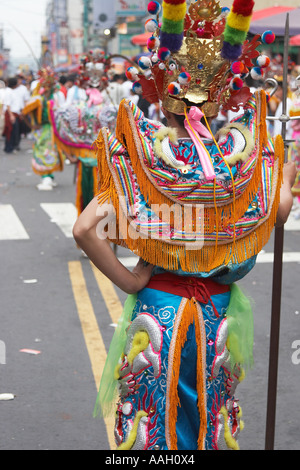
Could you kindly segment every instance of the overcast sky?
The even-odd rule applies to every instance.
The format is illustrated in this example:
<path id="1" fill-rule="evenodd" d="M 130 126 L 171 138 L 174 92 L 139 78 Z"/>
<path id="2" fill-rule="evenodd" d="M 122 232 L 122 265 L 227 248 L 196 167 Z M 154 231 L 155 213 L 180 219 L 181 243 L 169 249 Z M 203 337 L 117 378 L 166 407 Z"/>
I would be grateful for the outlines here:
<path id="1" fill-rule="evenodd" d="M 6 47 L 11 49 L 11 57 L 14 58 L 27 57 L 32 56 L 30 49 L 27 45 L 26 41 L 29 43 L 35 55 L 39 58 L 40 52 L 40 39 L 45 27 L 45 13 L 48 0 L 0 0 L 0 25 L 4 31 L 4 43 Z"/>

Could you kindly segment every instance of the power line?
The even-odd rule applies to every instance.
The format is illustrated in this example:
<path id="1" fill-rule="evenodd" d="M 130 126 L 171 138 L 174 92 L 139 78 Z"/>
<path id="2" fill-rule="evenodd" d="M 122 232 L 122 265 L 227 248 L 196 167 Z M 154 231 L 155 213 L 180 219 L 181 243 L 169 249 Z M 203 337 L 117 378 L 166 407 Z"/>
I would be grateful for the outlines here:
<path id="1" fill-rule="evenodd" d="M 33 14 L 39 16 L 45 16 L 45 14 L 40 12 L 30 10 L 26 9 L 24 9 L 11 5 L 8 4 L 2 1 L 1 2 L 1 6 L 4 6 L 12 10 L 16 10 L 20 12 L 28 13 L 32 15 Z M 5 14 L 5 10 L 4 13 L 2 10 L 1 15 Z"/>
<path id="2" fill-rule="evenodd" d="M 44 13 L 26 9 L 24 9 L 4 3 L 1 0 L 1 6 L 4 6 L 12 10 L 17 10 L 18 12 L 22 12 L 27 13 L 31 15 L 33 14 L 44 18 L 46 19 L 46 12 L 44 12 Z M 79 16 L 75 17 L 76 16 L 72 17 L 67 15 L 68 19 L 72 20 L 77 21 L 82 19 L 82 12 Z M 3 17 L 4 14 L 5 16 L 5 11 L 3 12 L 2 10 L 1 15 L 1 20 Z"/>

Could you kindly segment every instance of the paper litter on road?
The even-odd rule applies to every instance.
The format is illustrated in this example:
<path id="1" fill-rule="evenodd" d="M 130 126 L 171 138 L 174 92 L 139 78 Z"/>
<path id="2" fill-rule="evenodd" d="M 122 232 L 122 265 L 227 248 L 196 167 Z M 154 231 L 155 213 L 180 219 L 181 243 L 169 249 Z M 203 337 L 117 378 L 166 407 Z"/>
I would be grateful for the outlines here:
<path id="1" fill-rule="evenodd" d="M 39 351 L 31 349 L 21 349 L 20 352 L 29 354 L 33 355 L 37 355 L 41 354 L 41 351 Z"/>
<path id="2" fill-rule="evenodd" d="M 13 400 L 15 399 L 15 395 L 6 393 L 7 394 L 0 394 L 0 401 L 8 401 Z"/>
<path id="3" fill-rule="evenodd" d="M 38 280 L 36 279 L 30 279 L 26 280 L 23 280 L 23 283 L 28 284 L 33 284 L 38 282 Z"/>

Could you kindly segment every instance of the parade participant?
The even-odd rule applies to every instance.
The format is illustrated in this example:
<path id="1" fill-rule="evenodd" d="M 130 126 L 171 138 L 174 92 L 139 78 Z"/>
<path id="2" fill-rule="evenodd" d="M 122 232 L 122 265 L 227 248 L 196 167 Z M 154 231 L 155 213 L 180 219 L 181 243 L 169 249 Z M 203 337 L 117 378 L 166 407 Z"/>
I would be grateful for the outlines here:
<path id="1" fill-rule="evenodd" d="M 117 107 L 118 108 L 121 101 L 128 96 L 128 90 L 124 85 L 123 79 L 121 75 L 115 74 L 114 74 L 111 80 L 109 80 L 108 86 L 106 89 L 107 95 L 105 96 L 104 94 L 104 97 L 105 101 L 113 103 L 113 105 Z"/>
<path id="2" fill-rule="evenodd" d="M 294 176 L 294 165 L 287 165 L 283 172 L 284 148 L 281 136 L 268 140 L 266 125 L 266 93 L 261 90 L 253 96 L 243 80 L 257 53 L 258 39 L 246 40 L 254 2 L 235 0 L 229 14 L 213 0 L 199 0 L 191 4 L 186 16 L 186 1 L 165 0 L 160 31 L 160 3 L 151 1 L 147 9 L 155 17 L 147 22 L 147 29 L 154 33 L 148 44 L 153 53 L 152 58 L 142 58 L 139 63 L 145 74 L 128 71 L 136 81 L 133 88 L 153 103 L 161 101 L 169 127 L 148 120 L 130 100 L 121 102 L 115 135 L 103 128 L 97 140 L 100 191 L 79 218 L 73 230 L 75 239 L 98 269 L 129 295 L 110 347 L 95 408 L 95 415 L 105 416 L 110 412 L 116 413 L 115 436 L 118 450 L 210 450 L 239 449 L 238 436 L 243 427 L 241 404 L 235 398 L 236 388 L 252 365 L 253 327 L 251 305 L 237 284 L 255 265 L 257 254 L 268 241 L 275 223 L 282 224 L 287 219 L 292 203 L 291 192 Z M 226 110 L 244 109 L 244 114 L 223 128 L 216 138 L 209 130 L 209 123 L 221 107 Z M 122 265 L 111 250 L 110 241 L 128 248 L 141 258 L 132 272 Z"/>
<path id="3" fill-rule="evenodd" d="M 4 113 L 3 101 L 4 99 L 6 86 L 4 81 L 0 80 L 0 135 L 4 134 L 3 133 L 5 120 Z"/>
<path id="4" fill-rule="evenodd" d="M 277 81 L 278 87 L 275 93 L 274 97 L 276 97 L 278 101 L 278 104 L 275 111 L 274 116 L 275 117 L 273 129 L 273 135 L 275 136 L 279 134 L 281 134 L 282 123 L 280 122 L 279 118 L 282 114 L 283 105 L 282 101 L 283 93 L 283 78 L 281 75 L 280 77 L 274 76 L 275 80 Z M 293 131 L 292 128 L 291 121 L 289 121 L 286 126 L 287 127 L 286 132 L 286 136 L 288 140 L 291 140 Z M 292 99 L 288 96 L 286 101 L 287 103 L 287 113 L 289 116 L 291 105 L 292 107 Z"/>
<path id="5" fill-rule="evenodd" d="M 294 218 L 300 219 L 300 123 L 299 119 L 300 115 L 300 99 L 299 92 L 295 92 L 293 96 L 292 103 L 290 107 L 289 113 L 292 118 L 295 118 L 291 122 L 292 135 L 291 138 L 292 140 L 289 146 L 289 160 L 295 163 L 297 170 L 297 175 L 295 183 L 293 186 L 292 191 L 294 198 L 295 203 L 294 206 Z"/>
<path id="6" fill-rule="evenodd" d="M 30 128 L 26 124 L 23 118 L 22 113 L 23 108 L 25 107 L 30 98 L 30 94 L 27 88 L 24 83 L 25 79 L 24 76 L 19 74 L 16 78 L 18 82 L 17 87 L 13 90 L 14 98 L 16 102 L 18 118 L 19 122 L 19 131 L 18 135 L 17 140 L 16 150 L 20 150 L 20 146 L 22 134 L 26 136 L 30 131 Z"/>
<path id="7" fill-rule="evenodd" d="M 16 152 L 19 142 L 19 129 L 18 106 L 16 101 L 16 97 L 13 92 L 16 88 L 18 83 L 16 77 L 12 77 L 7 80 L 7 86 L 3 95 L 3 102 L 4 124 L 3 135 L 5 138 L 5 145 L 4 149 L 5 153 L 9 153 Z"/>
<path id="8" fill-rule="evenodd" d="M 102 127 L 107 127 L 114 133 L 118 108 L 110 102 L 105 102 L 103 95 L 107 95 L 106 89 L 108 85 L 107 73 L 110 68 L 110 61 L 99 48 L 82 56 L 80 72 L 77 81 L 77 89 L 83 89 L 85 98 L 70 105 L 57 106 L 54 102 L 50 102 L 49 113 L 55 143 L 58 151 L 76 165 L 76 207 L 79 216 L 94 197 L 98 190 L 97 160 L 93 145 Z"/>
<path id="9" fill-rule="evenodd" d="M 39 81 L 34 90 L 33 95 L 21 113 L 28 117 L 34 140 L 33 150 L 32 167 L 34 172 L 42 177 L 41 183 L 36 186 L 40 190 L 52 190 L 56 185 L 54 178 L 54 172 L 63 171 L 63 157 L 57 151 L 52 140 L 52 131 L 48 116 L 48 105 L 49 101 L 53 100 L 60 106 L 64 103 L 65 99 L 63 94 L 57 86 L 57 78 L 51 68 L 47 67 L 39 70 Z"/>
<path id="10" fill-rule="evenodd" d="M 85 89 L 77 82 L 77 78 L 74 76 L 70 76 L 67 81 L 71 83 L 71 86 L 68 88 L 67 93 L 65 105 L 66 108 L 74 104 L 75 104 L 87 101 L 87 97 Z"/>
<path id="11" fill-rule="evenodd" d="M 64 94 L 65 98 L 67 97 L 67 93 L 68 91 L 65 85 L 66 85 L 67 79 L 68 78 L 63 75 L 59 78 L 59 88 L 62 92 Z"/>

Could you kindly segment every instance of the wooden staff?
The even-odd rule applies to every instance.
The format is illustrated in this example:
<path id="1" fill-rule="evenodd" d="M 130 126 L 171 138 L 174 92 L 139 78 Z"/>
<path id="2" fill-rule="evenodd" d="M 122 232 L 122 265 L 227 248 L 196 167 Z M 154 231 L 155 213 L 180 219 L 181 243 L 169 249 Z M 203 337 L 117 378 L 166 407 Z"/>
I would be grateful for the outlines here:
<path id="1" fill-rule="evenodd" d="M 274 450 L 274 446 L 276 422 L 277 386 L 280 333 L 281 301 L 282 295 L 282 278 L 284 239 L 284 226 L 275 229 L 274 254 L 273 279 L 272 298 L 272 307 L 270 337 L 269 362 L 268 391 L 267 412 L 265 442 L 265 450 Z M 283 88 L 282 115 L 278 118 L 282 123 L 282 135 L 285 145 L 285 161 L 287 161 L 289 142 L 286 141 L 286 128 L 287 122 L 291 119 L 287 114 L 288 76 L 288 56 L 289 34 L 289 14 L 287 14 L 285 27 L 284 50 Z"/>

